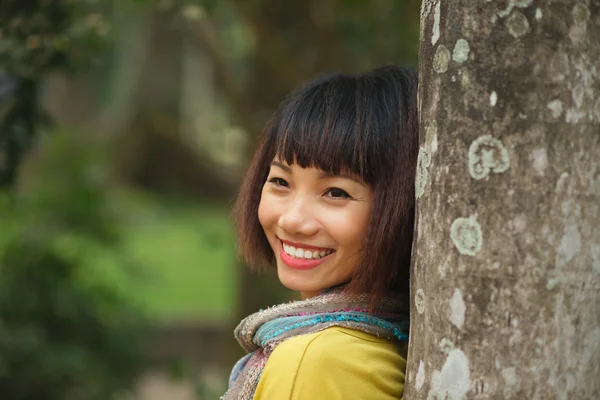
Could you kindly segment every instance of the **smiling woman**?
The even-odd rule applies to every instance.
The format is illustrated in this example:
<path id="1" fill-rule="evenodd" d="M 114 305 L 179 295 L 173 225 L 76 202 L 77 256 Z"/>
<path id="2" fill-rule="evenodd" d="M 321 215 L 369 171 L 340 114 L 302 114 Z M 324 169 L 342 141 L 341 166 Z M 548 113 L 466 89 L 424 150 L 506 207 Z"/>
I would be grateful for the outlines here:
<path id="1" fill-rule="evenodd" d="M 225 399 L 320 399 L 343 398 L 399 399 L 403 392 L 408 324 L 408 280 L 414 216 L 414 185 L 418 146 L 416 99 L 417 73 L 398 67 L 385 67 L 357 76 L 334 74 L 318 78 L 296 91 L 283 101 L 265 130 L 262 141 L 240 191 L 236 206 L 240 253 L 249 264 L 258 269 L 273 264 L 283 285 L 302 294 L 302 300 L 259 311 L 243 320 L 235 331 L 236 338 L 248 353 L 233 369 Z"/>

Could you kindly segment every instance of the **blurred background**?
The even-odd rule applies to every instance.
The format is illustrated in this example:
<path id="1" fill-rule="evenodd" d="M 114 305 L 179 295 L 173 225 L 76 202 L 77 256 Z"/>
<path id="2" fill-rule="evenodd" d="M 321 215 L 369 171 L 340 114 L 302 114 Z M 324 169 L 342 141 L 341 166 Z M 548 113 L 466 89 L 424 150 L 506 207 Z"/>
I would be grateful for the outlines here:
<path id="1" fill-rule="evenodd" d="M 224 392 L 230 367 L 242 354 L 231 332 L 242 317 L 273 303 L 296 298 L 281 287 L 273 275 L 251 275 L 237 259 L 230 209 L 258 136 L 270 115 L 285 94 L 307 80 L 326 72 L 361 72 L 385 64 L 417 65 L 420 1 L 401 0 L 1 0 L 0 5 L 0 396 L 1 400 L 214 399 Z"/>

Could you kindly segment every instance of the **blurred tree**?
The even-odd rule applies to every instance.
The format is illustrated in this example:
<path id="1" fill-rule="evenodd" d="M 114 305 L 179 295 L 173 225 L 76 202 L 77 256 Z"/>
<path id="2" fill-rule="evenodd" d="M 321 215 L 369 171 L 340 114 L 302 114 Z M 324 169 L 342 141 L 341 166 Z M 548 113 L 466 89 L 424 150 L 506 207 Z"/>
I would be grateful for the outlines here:
<path id="1" fill-rule="evenodd" d="M 185 135 L 181 125 L 183 104 L 182 91 L 182 60 L 184 56 L 182 31 L 174 25 L 173 9 L 150 10 L 143 20 L 141 31 L 144 36 L 142 44 L 146 49 L 142 55 L 133 55 L 143 58 L 143 62 L 136 62 L 139 66 L 138 76 L 128 115 L 121 125 L 116 127 L 114 147 L 115 151 L 115 166 L 119 179 L 153 190 L 207 200 L 217 200 L 230 199 L 234 196 L 235 185 L 221 170 L 222 168 L 203 153 L 198 151 L 194 143 Z"/>
<path id="2" fill-rule="evenodd" d="M 468 0 L 440 1 L 424 1 L 421 39 L 420 86 L 421 145 L 417 173 L 417 217 L 411 287 L 415 306 L 411 312 L 411 337 L 405 398 L 452 399 L 480 398 L 509 399 L 600 399 L 600 163 L 600 107 L 597 62 L 600 58 L 600 3 L 566 0 L 561 2 L 491 1 L 477 8 Z"/>
<path id="3" fill-rule="evenodd" d="M 108 61 L 116 72 L 104 82 L 97 73 L 90 77 L 114 92 L 104 95 L 109 104 L 90 125 L 101 134 L 113 136 L 116 171 L 120 179 L 154 190 L 230 202 L 233 197 L 241 174 L 239 168 L 232 170 L 217 162 L 203 148 L 198 151 L 182 131 L 182 86 L 190 84 L 182 79 L 182 52 L 193 51 L 201 55 L 212 71 L 217 89 L 216 103 L 247 135 L 249 145 L 238 165 L 245 165 L 263 127 L 276 106 L 286 94 L 303 82 L 319 74 L 333 71 L 358 72 L 384 64 L 416 64 L 419 1 L 373 0 L 306 0 L 283 1 L 261 0 L 246 1 L 184 0 L 153 1 L 67 0 L 53 2 L 9 0 L 0 6 L 6 21 L 13 21 L 15 16 L 26 15 L 28 21 L 63 21 L 50 26 L 58 32 L 41 35 L 43 46 L 54 43 L 55 64 L 41 58 L 33 80 L 32 99 L 39 93 L 39 77 L 53 67 L 71 65 L 65 59 L 88 53 L 75 44 L 84 32 L 92 33 L 113 44 L 118 57 Z M 241 316 L 282 300 L 283 294 L 274 280 L 250 275 L 244 268 L 241 283 Z M 72 115 L 73 100 L 81 98 L 82 85 L 73 89 L 77 96 L 63 99 L 62 113 Z M 11 34 L 23 43 L 36 47 L 38 42 L 16 31 Z M 11 78 L 21 83 L 19 68 L 3 68 Z M 26 47 L 16 45 L 4 53 L 13 56 Z M 80 12 L 83 3 L 88 5 L 87 14 Z M 23 17 L 19 22 L 0 26 L 21 26 Z M 24 120 L 37 124 L 38 119 L 30 117 Z M 94 90 L 93 85 L 83 85 L 84 90 Z M 12 133 L 6 136 L 14 140 L 19 136 Z M 97 12 L 89 14 L 89 7 L 95 8 Z M 36 132 L 32 125 L 27 131 Z"/>
<path id="4" fill-rule="evenodd" d="M 239 180 L 239 173 L 224 173 L 224 167 L 193 146 L 181 133 L 181 86 L 186 85 L 181 76 L 183 54 L 192 43 L 211 65 L 219 92 L 217 100 L 249 136 L 251 149 L 270 114 L 287 93 L 304 81 L 318 74 L 335 70 L 356 72 L 387 63 L 416 64 L 419 1 L 414 0 L 399 2 L 393 0 L 227 1 L 195 0 L 154 1 L 66 0 L 53 2 L 8 0 L 0 6 L 3 43 L 0 49 L 1 70 L 18 86 L 11 85 L 14 99 L 39 96 L 39 78 L 58 68 L 69 68 L 90 62 L 90 53 L 97 62 L 100 58 L 97 46 L 112 42 L 123 55 L 118 61 L 137 66 L 136 72 L 124 71 L 129 80 L 119 79 L 121 74 L 112 75 L 125 89 L 114 88 L 109 82 L 103 86 L 120 92 L 120 99 L 113 99 L 118 106 L 107 107 L 112 113 L 102 111 L 94 124 L 99 130 L 115 132 L 118 174 L 122 179 L 160 190 L 166 189 L 185 195 L 231 199 Z M 7 174 L 13 171 L 18 149 L 27 147 L 27 134 L 3 134 L 6 160 L 14 166 L 6 168 Z M 4 102 L 9 107 L 3 132 L 25 125 L 11 116 L 43 111 L 18 109 L 19 102 Z M 38 124 L 42 117 L 33 114 L 23 120 L 30 124 Z M 63 113 L 69 113 L 73 98 L 65 97 Z M 89 89 L 78 85 L 76 99 L 82 99 L 80 91 Z M 141 36 L 142 40 L 132 41 L 123 35 Z M 34 128 L 26 126 L 20 129 L 29 132 Z"/>
<path id="5" fill-rule="evenodd" d="M 141 36 L 139 41 L 117 40 L 117 46 L 125 56 L 119 62 L 138 66 L 138 72 L 127 81 L 119 81 L 128 88 L 128 104 L 122 106 L 127 112 L 120 125 L 111 127 L 117 133 L 115 145 L 118 174 L 122 179 L 156 190 L 219 200 L 230 200 L 236 191 L 240 176 L 239 169 L 230 170 L 210 157 L 207 151 L 198 151 L 183 131 L 181 122 L 183 105 L 182 88 L 190 84 L 182 74 L 182 60 L 186 52 L 196 52 L 210 66 L 218 92 L 214 109 L 225 110 L 250 138 L 246 151 L 246 160 L 268 118 L 282 98 L 301 83 L 319 74 L 335 70 L 357 72 L 383 64 L 392 63 L 416 65 L 419 1 L 398 2 L 390 0 L 366 1 L 238 1 L 174 0 L 163 2 L 145 1 L 133 11 L 131 7 L 117 6 L 108 18 L 117 32 Z M 241 159 L 238 165 L 247 165 Z"/>
<path id="6" fill-rule="evenodd" d="M 144 321 L 139 311 L 123 298 L 118 289 L 103 277 L 105 272 L 91 267 L 93 259 L 105 249 L 113 249 L 119 245 L 119 235 L 116 230 L 118 215 L 107 198 L 105 183 L 107 174 L 102 168 L 98 150 L 70 134 L 53 132 L 46 142 L 44 154 L 36 159 L 35 174 L 10 197 L 1 197 L 0 218 L 2 225 L 0 245 L 0 392 L 5 400 L 45 399 L 50 400 L 102 400 L 119 398 L 132 388 L 144 367 Z M 124 255 L 118 262 L 126 269 L 129 262 Z"/>
<path id="7" fill-rule="evenodd" d="M 40 119 L 34 106 L 36 100 L 37 90 L 35 82 L 28 79 L 22 81 L 5 73 L 0 71 L 0 187 L 11 187 L 16 178 L 17 170 L 21 159 L 31 143 L 35 130 L 35 121 Z"/>
<path id="8" fill-rule="evenodd" d="M 138 26 L 137 30 L 128 30 L 128 35 L 139 35 L 142 39 L 129 43 L 124 40 L 117 41 L 125 58 L 120 61 L 140 67 L 136 74 L 125 73 L 131 78 L 127 81 L 116 79 L 128 88 L 128 103 L 119 107 L 128 111 L 118 126 L 113 125 L 116 136 L 115 146 L 118 175 L 123 179 L 154 190 L 230 202 L 238 185 L 240 174 L 236 169 L 231 174 L 204 151 L 198 151 L 182 131 L 182 86 L 189 85 L 182 77 L 182 52 L 196 51 L 210 66 L 218 90 L 216 100 L 250 139 L 244 156 L 247 160 L 267 119 L 284 96 L 303 82 L 319 74 L 332 71 L 359 72 L 384 64 L 416 64 L 419 1 L 413 0 L 401 2 L 390 0 L 364 1 L 357 0 L 295 1 L 236 1 L 183 0 L 162 2 L 145 1 L 141 7 L 145 12 L 127 12 L 128 18 L 114 14 L 111 20 L 127 27 Z M 241 290 L 241 316 L 283 299 L 283 293 L 273 279 L 250 275 L 246 269 L 242 269 Z M 248 165 L 242 159 L 238 165 Z"/>
<path id="9" fill-rule="evenodd" d="M 96 13 L 94 1 L 16 1 L 8 0 L 0 3 L 0 222 L 0 348 L 0 392 L 6 400 L 44 399 L 53 400 L 101 400 L 118 398 L 133 386 L 143 367 L 141 335 L 145 325 L 141 314 L 119 295 L 119 291 L 102 279 L 102 273 L 91 269 L 90 260 L 99 248 L 118 247 L 119 239 L 112 207 L 107 197 L 106 180 L 93 150 L 96 146 L 77 144 L 75 134 L 52 134 L 33 174 L 19 181 L 25 155 L 42 133 L 54 131 L 39 101 L 40 85 L 47 73 L 57 69 L 72 71 L 87 67 L 106 32 L 100 14 Z"/>
<path id="10" fill-rule="evenodd" d="M 45 74 L 57 68 L 76 69 L 86 65 L 97 48 L 102 45 L 101 36 L 105 33 L 100 14 L 91 14 L 90 4 L 94 1 L 74 0 L 68 1 L 4 0 L 0 5 L 0 188 L 6 188 L 14 183 L 21 158 L 30 146 L 34 136 L 48 121 L 46 114 L 38 105 L 38 94 L 40 81 Z"/>
<path id="11" fill-rule="evenodd" d="M 215 81 L 230 106 L 237 121 L 252 137 L 256 138 L 270 115 L 284 96 L 305 81 L 323 73 L 336 71 L 359 72 L 386 64 L 417 65 L 419 13 L 420 1 L 412 0 L 399 2 L 391 0 L 363 1 L 359 0 L 253 1 L 233 0 L 225 2 L 203 1 L 187 2 L 187 12 L 182 12 L 183 27 L 189 35 L 207 53 L 214 65 Z M 190 11 L 190 4 L 200 8 L 196 12 Z"/>

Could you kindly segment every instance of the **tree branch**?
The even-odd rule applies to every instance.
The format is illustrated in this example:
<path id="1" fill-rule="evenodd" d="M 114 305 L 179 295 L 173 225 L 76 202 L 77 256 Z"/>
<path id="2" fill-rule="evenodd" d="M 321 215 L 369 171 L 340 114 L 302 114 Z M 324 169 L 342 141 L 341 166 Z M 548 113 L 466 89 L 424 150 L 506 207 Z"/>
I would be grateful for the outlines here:
<path id="1" fill-rule="evenodd" d="M 204 16 L 199 19 L 191 19 L 180 16 L 179 21 L 187 39 L 209 57 L 213 65 L 214 80 L 218 88 L 230 102 L 233 113 L 239 125 L 248 130 L 253 128 L 252 122 L 248 116 L 252 114 L 253 107 L 249 97 L 244 95 L 243 91 L 239 89 L 234 79 L 227 62 L 220 49 L 217 31 L 208 17 Z"/>

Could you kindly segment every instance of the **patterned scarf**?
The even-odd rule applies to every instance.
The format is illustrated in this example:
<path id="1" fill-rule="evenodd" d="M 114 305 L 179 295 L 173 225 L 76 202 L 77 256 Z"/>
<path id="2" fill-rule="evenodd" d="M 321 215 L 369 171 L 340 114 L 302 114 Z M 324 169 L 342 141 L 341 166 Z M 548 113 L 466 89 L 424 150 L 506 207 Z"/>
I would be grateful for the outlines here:
<path id="1" fill-rule="evenodd" d="M 374 310 L 369 312 L 370 299 L 368 295 L 356 295 L 347 293 L 338 288 L 330 290 L 318 296 L 302 301 L 295 301 L 271 307 L 251 315 L 243 320 L 234 331 L 235 337 L 244 350 L 249 353 L 236 363 L 230 376 L 228 390 L 220 399 L 227 400 L 251 400 L 254 394 L 264 367 L 270 355 L 278 344 L 291 337 L 321 331 L 333 326 L 345 327 L 361 331 L 392 340 L 407 341 L 409 319 L 408 312 L 408 301 L 397 296 L 386 296 L 378 302 Z"/>

